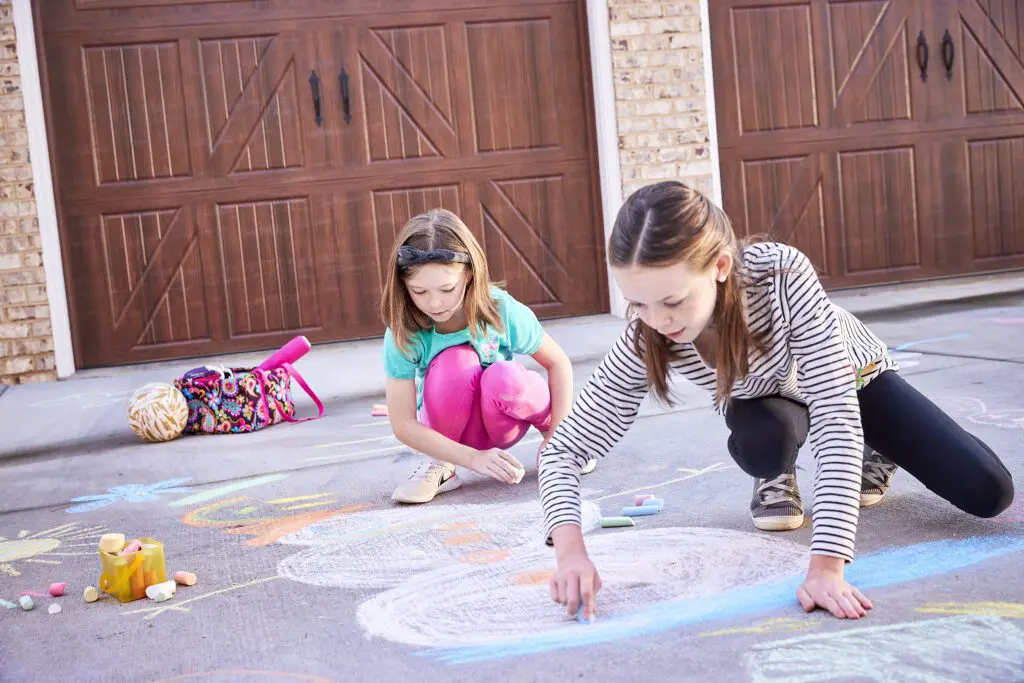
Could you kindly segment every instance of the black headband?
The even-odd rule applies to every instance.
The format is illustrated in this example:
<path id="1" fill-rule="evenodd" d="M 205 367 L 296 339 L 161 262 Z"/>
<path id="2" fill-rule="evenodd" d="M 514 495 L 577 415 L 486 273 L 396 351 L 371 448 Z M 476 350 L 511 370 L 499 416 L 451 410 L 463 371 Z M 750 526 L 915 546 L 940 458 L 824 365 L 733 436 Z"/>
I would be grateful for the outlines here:
<path id="1" fill-rule="evenodd" d="M 397 263 L 399 267 L 404 268 L 429 263 L 449 264 L 454 263 L 470 264 L 471 260 L 469 255 L 445 249 L 437 249 L 425 251 L 409 246 L 401 246 L 398 251 Z"/>

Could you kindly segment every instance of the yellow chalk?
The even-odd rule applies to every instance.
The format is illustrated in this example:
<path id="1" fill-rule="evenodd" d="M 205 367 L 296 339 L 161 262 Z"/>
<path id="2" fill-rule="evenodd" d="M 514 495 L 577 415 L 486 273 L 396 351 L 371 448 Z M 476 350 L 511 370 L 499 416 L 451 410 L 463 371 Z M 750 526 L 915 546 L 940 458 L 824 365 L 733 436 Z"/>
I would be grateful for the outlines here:
<path id="1" fill-rule="evenodd" d="M 102 552 L 115 554 L 120 552 L 124 547 L 126 542 L 126 538 L 124 534 L 116 533 L 109 533 L 100 537 L 99 547 Z"/>
<path id="2" fill-rule="evenodd" d="M 85 602 L 89 603 L 96 602 L 99 597 L 99 592 L 95 587 L 91 586 L 87 586 L 83 592 L 83 598 Z"/>

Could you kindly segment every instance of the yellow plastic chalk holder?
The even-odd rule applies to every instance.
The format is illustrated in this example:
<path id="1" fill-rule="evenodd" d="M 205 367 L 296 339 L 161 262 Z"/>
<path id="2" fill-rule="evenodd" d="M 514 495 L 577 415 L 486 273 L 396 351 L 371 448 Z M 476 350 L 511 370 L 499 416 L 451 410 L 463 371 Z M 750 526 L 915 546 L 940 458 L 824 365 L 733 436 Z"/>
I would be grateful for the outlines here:
<path id="1" fill-rule="evenodd" d="M 145 598 L 145 589 L 149 586 L 167 581 L 163 543 L 148 537 L 138 538 L 143 547 L 140 551 L 123 555 L 100 552 L 102 572 L 99 582 L 100 590 L 113 596 L 123 603 Z"/>

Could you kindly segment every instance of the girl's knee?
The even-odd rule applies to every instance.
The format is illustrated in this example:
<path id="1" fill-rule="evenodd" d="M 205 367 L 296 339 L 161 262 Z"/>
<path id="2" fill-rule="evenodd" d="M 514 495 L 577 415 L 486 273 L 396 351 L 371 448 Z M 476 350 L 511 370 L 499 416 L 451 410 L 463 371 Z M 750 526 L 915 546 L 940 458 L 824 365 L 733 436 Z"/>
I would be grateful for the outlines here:
<path id="1" fill-rule="evenodd" d="M 979 480 L 971 494 L 959 507 L 970 514 L 983 518 L 990 518 L 998 516 L 1010 506 L 1014 497 L 1014 488 L 1012 478 L 1009 472 L 1001 468 L 997 471 L 992 471 L 987 473 Z"/>
<path id="2" fill-rule="evenodd" d="M 481 386 L 486 395 L 497 396 L 510 393 L 521 393 L 526 385 L 529 371 L 514 361 L 498 361 L 484 369 L 481 379 Z"/>
<path id="3" fill-rule="evenodd" d="M 479 356 L 471 346 L 463 344 L 446 349 L 437 355 L 430 363 L 427 375 L 435 371 L 446 376 L 454 374 L 467 374 L 477 372 L 481 367 Z"/>

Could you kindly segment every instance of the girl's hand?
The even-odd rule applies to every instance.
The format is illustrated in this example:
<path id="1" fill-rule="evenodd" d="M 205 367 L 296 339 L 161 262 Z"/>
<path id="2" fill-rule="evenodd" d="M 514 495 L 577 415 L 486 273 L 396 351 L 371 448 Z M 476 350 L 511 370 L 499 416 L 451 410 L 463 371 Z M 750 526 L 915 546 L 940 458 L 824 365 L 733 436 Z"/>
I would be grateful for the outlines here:
<path id="1" fill-rule="evenodd" d="M 842 559 L 814 556 L 804 583 L 797 589 L 797 598 L 806 612 L 811 612 L 817 607 L 824 608 L 838 618 L 858 619 L 866 615 L 868 610 L 873 608 L 872 602 L 855 587 L 844 581 Z"/>
<path id="2" fill-rule="evenodd" d="M 598 572 L 585 551 L 576 551 L 559 558 L 556 572 L 550 581 L 551 596 L 554 601 L 567 607 L 567 612 L 574 617 L 582 603 L 584 619 L 591 619 L 595 613 L 596 597 L 602 586 Z"/>
<path id="3" fill-rule="evenodd" d="M 477 451 L 469 465 L 469 469 L 483 475 L 491 477 L 504 483 L 511 484 L 517 483 L 518 471 L 524 470 L 523 465 L 512 455 L 500 449 L 494 448 L 490 449 Z"/>

